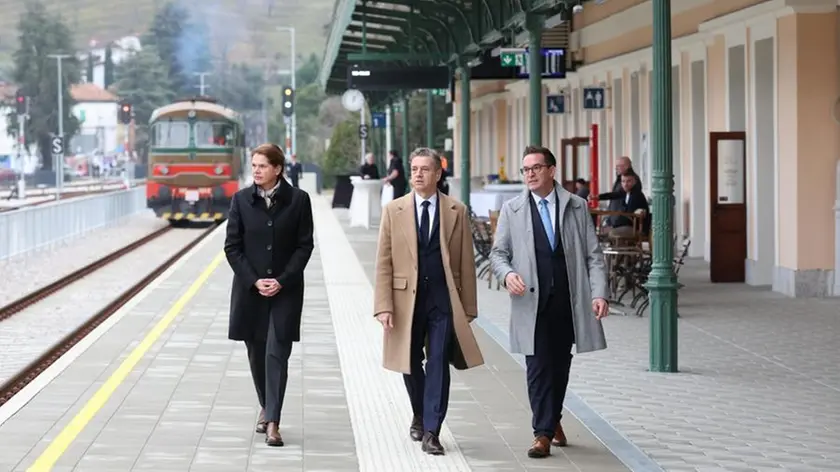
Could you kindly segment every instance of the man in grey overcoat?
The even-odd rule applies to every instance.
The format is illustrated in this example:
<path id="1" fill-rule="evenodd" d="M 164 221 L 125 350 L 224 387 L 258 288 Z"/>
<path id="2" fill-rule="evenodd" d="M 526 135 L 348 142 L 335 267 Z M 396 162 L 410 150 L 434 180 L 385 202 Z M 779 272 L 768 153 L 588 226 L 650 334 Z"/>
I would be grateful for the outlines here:
<path id="1" fill-rule="evenodd" d="M 529 190 L 506 202 L 501 209 L 490 257 L 493 273 L 510 293 L 511 313 L 509 329 L 511 353 L 525 354 L 528 390 L 535 440 L 528 452 L 529 457 L 540 458 L 549 456 L 551 445 L 562 447 L 568 443 L 560 422 L 572 357 L 571 348 L 574 343 L 579 353 L 606 349 L 606 343 L 601 319 L 608 315 L 607 282 L 604 259 L 585 200 L 565 190 L 554 178 L 557 163 L 554 154 L 545 147 L 528 146 L 524 153 L 522 171 Z"/>

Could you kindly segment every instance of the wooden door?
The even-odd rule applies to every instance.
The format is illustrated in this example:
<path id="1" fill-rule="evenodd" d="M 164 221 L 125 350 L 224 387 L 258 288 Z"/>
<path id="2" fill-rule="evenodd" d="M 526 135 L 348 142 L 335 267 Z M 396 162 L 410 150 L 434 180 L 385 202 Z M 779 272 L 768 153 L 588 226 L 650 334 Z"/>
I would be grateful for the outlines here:
<path id="1" fill-rule="evenodd" d="M 560 170 L 560 182 L 566 189 L 570 188 L 574 189 L 574 181 L 579 177 L 586 177 L 577 175 L 579 167 L 579 158 L 588 159 L 589 155 L 579 156 L 579 146 L 589 146 L 589 137 L 576 137 L 574 138 L 565 138 L 561 140 L 561 150 L 560 161 L 557 163 Z"/>
<path id="2" fill-rule="evenodd" d="M 735 282 L 745 282 L 745 262 L 747 258 L 746 172 L 745 132 L 710 132 L 710 139 L 710 244 L 710 278 L 712 283 Z"/>

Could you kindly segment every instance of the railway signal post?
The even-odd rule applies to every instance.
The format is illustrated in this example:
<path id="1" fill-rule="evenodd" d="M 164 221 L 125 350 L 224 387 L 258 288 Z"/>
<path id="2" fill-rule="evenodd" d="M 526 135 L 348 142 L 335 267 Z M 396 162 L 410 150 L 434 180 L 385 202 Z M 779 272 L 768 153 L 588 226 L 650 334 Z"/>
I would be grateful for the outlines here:
<path id="1" fill-rule="evenodd" d="M 293 153 L 293 144 L 292 133 L 294 125 L 294 96 L 295 92 L 293 87 L 284 85 L 282 93 L 283 95 L 282 110 L 284 118 L 285 130 L 286 137 L 285 138 L 285 150 L 287 157 Z"/>

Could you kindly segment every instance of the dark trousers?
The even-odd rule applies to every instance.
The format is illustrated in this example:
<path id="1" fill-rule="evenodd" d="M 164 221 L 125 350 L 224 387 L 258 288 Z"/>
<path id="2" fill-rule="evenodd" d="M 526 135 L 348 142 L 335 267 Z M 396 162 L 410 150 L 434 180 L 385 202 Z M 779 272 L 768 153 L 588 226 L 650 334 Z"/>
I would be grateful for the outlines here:
<path id="1" fill-rule="evenodd" d="M 404 380 L 414 415 L 422 417 L 424 430 L 438 435 L 447 412 L 449 399 L 450 381 L 449 361 L 454 327 L 451 314 L 435 308 L 428 312 L 419 309 L 414 312 L 411 339 L 411 375 L 404 375 Z M 425 372 L 422 363 L 424 356 L 423 349 L 427 335 L 429 343 L 426 354 Z"/>
<path id="2" fill-rule="evenodd" d="M 562 415 L 562 409 L 568 382 L 572 357 L 571 350 L 574 338 L 571 310 L 568 301 L 563 302 L 562 297 L 551 295 L 545 308 L 537 316 L 534 343 L 534 354 L 526 357 L 526 366 L 528 393 L 532 414 L 532 426 L 535 436 L 553 437 L 555 428 Z"/>
<path id="3" fill-rule="evenodd" d="M 288 361 L 291 354 L 293 343 L 289 341 L 281 341 L 276 338 L 273 321 L 269 323 L 267 339 L 263 341 L 245 341 L 247 350 L 252 378 L 254 383 L 260 405 L 265 409 L 265 419 L 267 423 L 272 422 L 279 423 L 288 379 Z"/>

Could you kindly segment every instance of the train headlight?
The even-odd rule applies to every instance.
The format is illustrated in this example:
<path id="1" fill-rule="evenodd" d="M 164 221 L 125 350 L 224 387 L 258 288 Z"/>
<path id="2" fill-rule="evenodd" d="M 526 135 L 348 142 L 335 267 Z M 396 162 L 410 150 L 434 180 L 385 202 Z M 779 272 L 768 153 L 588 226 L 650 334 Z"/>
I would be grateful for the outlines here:
<path id="1" fill-rule="evenodd" d="M 169 170 L 167 166 L 159 166 L 158 168 L 161 174 L 163 175 L 167 175 L 169 172 Z"/>
<path id="2" fill-rule="evenodd" d="M 215 171 L 216 175 L 223 175 L 221 174 L 225 171 L 224 170 L 222 166 L 216 166 Z"/>

